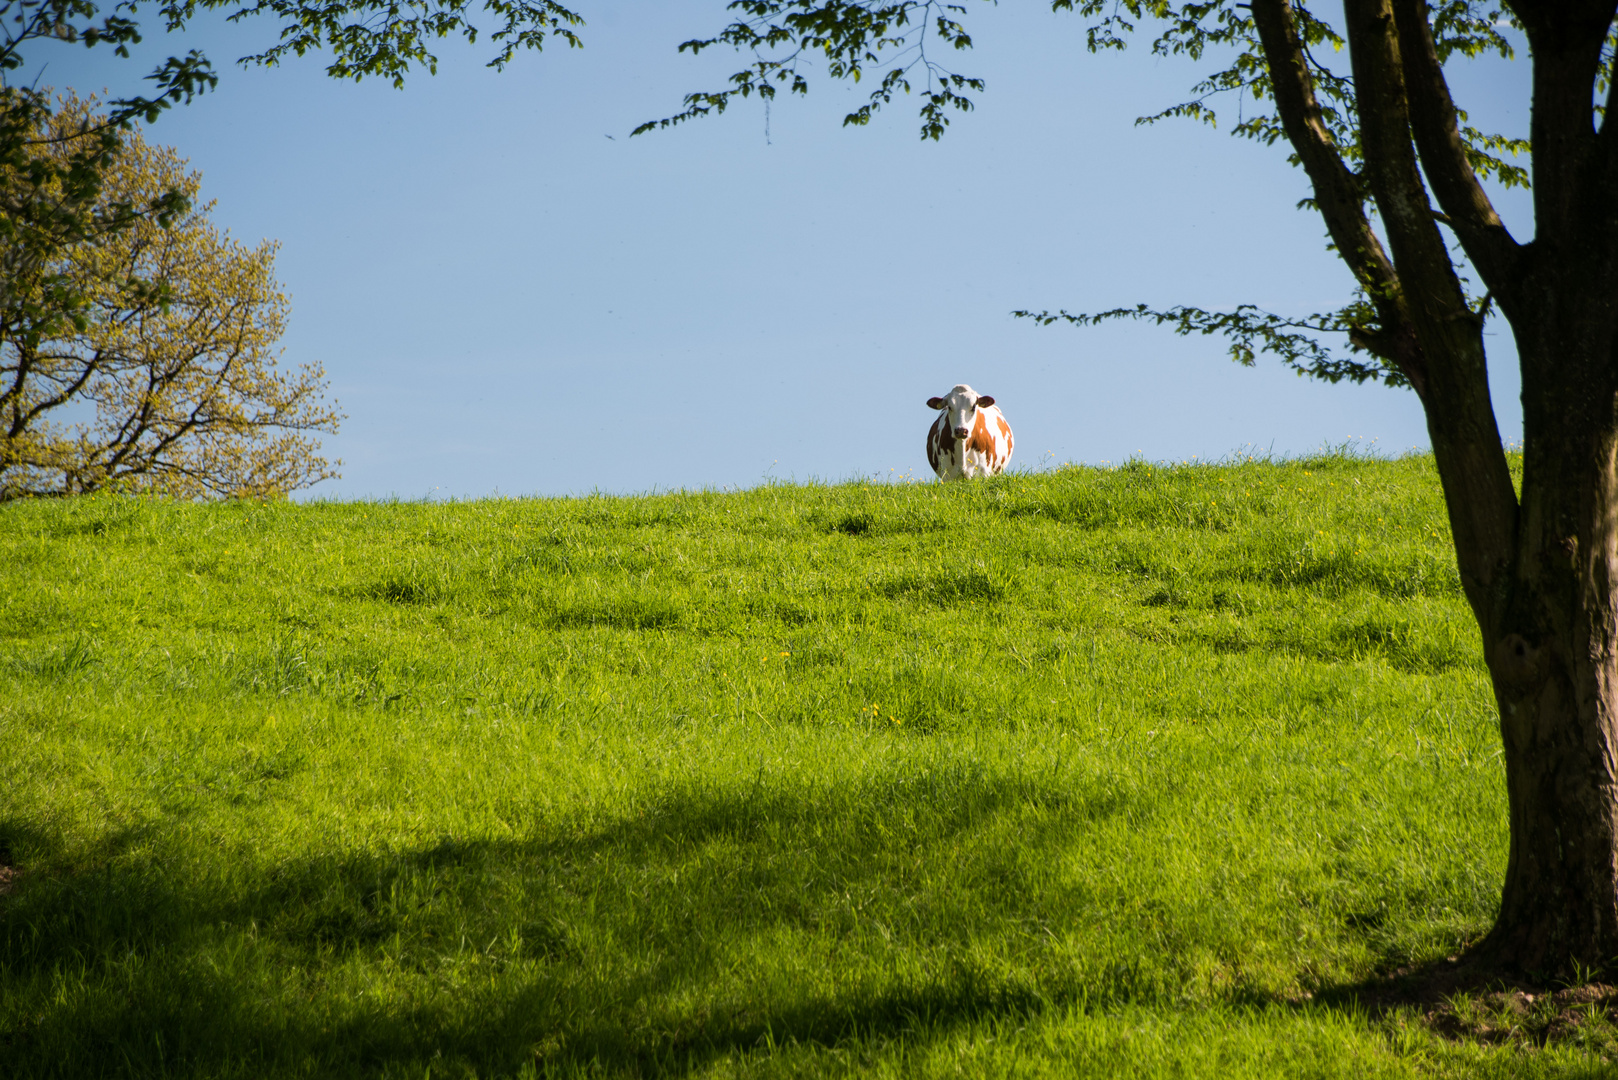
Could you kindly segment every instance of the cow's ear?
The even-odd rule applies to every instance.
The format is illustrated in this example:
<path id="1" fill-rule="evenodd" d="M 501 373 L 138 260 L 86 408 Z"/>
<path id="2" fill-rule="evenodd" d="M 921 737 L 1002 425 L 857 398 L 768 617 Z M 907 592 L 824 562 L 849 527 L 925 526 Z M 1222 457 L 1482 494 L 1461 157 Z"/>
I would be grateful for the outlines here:
<path id="1" fill-rule="evenodd" d="M 979 396 L 974 404 L 978 407 L 989 407 L 995 405 L 995 399 L 991 396 Z"/>
<path id="2" fill-rule="evenodd" d="M 945 408 L 945 400 L 940 397 L 932 397 L 927 400 L 927 406 L 932 409 L 939 410 Z"/>

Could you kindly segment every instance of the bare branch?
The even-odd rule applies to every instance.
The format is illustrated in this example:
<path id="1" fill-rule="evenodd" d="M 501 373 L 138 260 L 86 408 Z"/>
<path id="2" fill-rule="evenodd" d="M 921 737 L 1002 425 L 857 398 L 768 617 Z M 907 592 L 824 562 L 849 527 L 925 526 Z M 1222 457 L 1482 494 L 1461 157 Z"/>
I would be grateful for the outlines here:
<path id="1" fill-rule="evenodd" d="M 1498 216 L 1474 173 L 1458 124 L 1457 114 L 1435 45 L 1426 0 L 1393 0 L 1392 7 L 1397 27 L 1410 115 L 1410 129 L 1420 152 L 1422 164 L 1451 226 L 1492 293 L 1508 298 L 1515 292 L 1518 246 Z"/>

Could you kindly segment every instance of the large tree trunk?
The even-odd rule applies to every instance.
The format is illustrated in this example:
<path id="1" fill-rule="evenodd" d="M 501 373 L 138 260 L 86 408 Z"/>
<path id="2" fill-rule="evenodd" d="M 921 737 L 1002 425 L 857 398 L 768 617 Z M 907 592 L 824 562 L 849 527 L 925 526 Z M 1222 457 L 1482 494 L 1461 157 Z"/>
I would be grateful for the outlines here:
<path id="1" fill-rule="evenodd" d="M 1501 721 L 1511 832 L 1509 859 L 1497 923 L 1478 953 L 1493 968 L 1565 977 L 1618 969 L 1618 617 L 1613 592 L 1618 561 L 1618 191 L 1618 134 L 1611 114 L 1599 130 L 1592 121 L 1591 95 L 1602 42 L 1615 13 L 1611 0 L 1515 1 L 1514 8 L 1527 26 L 1534 63 L 1532 125 L 1536 235 L 1531 249 L 1508 274 L 1496 271 L 1497 290 L 1516 337 L 1523 381 L 1524 477 L 1509 563 L 1480 618 Z"/>
<path id="2" fill-rule="evenodd" d="M 1518 336 L 1524 348 L 1525 470 L 1515 550 L 1496 627 L 1484 637 L 1500 715 L 1510 815 L 1510 853 L 1497 924 L 1480 949 L 1480 958 L 1501 969 L 1559 975 L 1610 970 L 1618 958 L 1618 628 L 1614 589 L 1618 558 L 1618 450 L 1609 364 L 1578 363 L 1577 355 L 1533 355 L 1525 349 L 1555 347 L 1611 352 L 1611 343 L 1569 340 L 1581 336 L 1551 333 Z"/>

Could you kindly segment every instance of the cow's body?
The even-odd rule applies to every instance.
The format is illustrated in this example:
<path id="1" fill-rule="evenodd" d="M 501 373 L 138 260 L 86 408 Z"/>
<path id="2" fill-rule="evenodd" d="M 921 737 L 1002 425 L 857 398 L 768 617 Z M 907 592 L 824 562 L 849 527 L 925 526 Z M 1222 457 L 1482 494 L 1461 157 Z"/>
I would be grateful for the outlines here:
<path id="1" fill-rule="evenodd" d="M 1014 440 L 1009 424 L 989 396 L 979 395 L 967 385 L 956 385 L 946 397 L 929 399 L 928 406 L 942 411 L 928 432 L 927 449 L 929 463 L 941 480 L 947 481 L 1000 474 L 1012 456 Z"/>

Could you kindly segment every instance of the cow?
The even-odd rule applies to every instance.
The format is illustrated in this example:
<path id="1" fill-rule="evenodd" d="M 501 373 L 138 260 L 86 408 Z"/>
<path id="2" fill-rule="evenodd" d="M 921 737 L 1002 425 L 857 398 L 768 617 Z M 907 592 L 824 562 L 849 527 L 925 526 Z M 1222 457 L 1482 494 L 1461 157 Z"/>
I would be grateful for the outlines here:
<path id="1" fill-rule="evenodd" d="M 929 398 L 926 405 L 941 412 L 929 431 L 927 442 L 928 461 L 942 481 L 997 475 L 1003 471 L 1012 455 L 1014 441 L 1010 426 L 995 404 L 994 397 L 978 394 L 963 383 L 954 387 L 947 396 Z"/>

